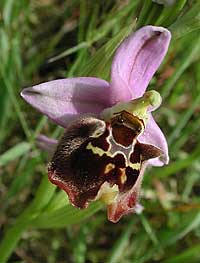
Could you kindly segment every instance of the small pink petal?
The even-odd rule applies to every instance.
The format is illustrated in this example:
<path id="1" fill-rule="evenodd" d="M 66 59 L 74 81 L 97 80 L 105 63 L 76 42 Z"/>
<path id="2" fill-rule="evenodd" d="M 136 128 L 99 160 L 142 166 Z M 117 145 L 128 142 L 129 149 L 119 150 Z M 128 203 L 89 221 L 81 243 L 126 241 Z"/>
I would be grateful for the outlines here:
<path id="1" fill-rule="evenodd" d="M 149 122 L 148 120 L 144 133 L 137 139 L 142 143 L 149 144 L 153 145 L 163 151 L 164 155 L 163 155 L 160 157 L 149 160 L 148 159 L 148 164 L 150 164 L 153 166 L 163 166 L 163 165 L 168 163 L 169 161 L 168 151 L 168 147 L 166 139 L 163 133 L 159 127 L 156 123 L 151 114 L 149 120 Z"/>
<path id="2" fill-rule="evenodd" d="M 135 208 L 134 206 L 135 213 L 139 215 L 139 214 L 143 214 L 142 213 L 144 209 L 144 208 L 140 203 L 136 203 Z"/>
<path id="3" fill-rule="evenodd" d="M 55 149 L 57 145 L 58 141 L 54 139 L 48 137 L 44 135 L 39 135 L 36 139 L 36 144 L 40 149 L 45 151 L 48 152 L 54 152 Z"/>
<path id="4" fill-rule="evenodd" d="M 52 120 L 63 127 L 67 127 L 67 122 L 71 120 L 75 115 L 85 113 L 99 113 L 105 108 L 110 106 L 110 99 L 109 94 L 110 88 L 108 82 L 97 78 L 87 77 L 81 77 L 79 78 L 72 78 L 56 80 L 40 84 L 32 87 L 26 88 L 22 91 L 21 96 L 30 104 L 41 112 L 46 115 Z"/>
<path id="5" fill-rule="evenodd" d="M 169 44 L 171 36 L 170 32 L 166 29 L 162 27 L 149 26 L 145 26 L 134 33 L 124 40 L 120 46 L 117 50 L 113 61 L 111 73 L 111 98 L 113 103 L 121 101 L 127 101 L 131 99 L 141 97 L 144 93 L 149 83 L 155 72 L 160 65 L 168 49 Z"/>

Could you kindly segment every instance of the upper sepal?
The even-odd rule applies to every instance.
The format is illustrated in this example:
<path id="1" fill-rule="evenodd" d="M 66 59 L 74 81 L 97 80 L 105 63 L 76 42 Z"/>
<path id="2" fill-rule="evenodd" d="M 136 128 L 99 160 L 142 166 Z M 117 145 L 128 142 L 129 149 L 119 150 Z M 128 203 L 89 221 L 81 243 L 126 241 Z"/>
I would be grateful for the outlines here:
<path id="1" fill-rule="evenodd" d="M 111 100 L 115 103 L 121 101 L 126 101 L 140 97 L 143 95 L 149 83 L 155 72 L 160 65 L 168 49 L 169 44 L 171 37 L 170 32 L 166 29 L 162 27 L 149 26 L 145 26 L 133 33 L 128 38 L 124 40 L 117 50 L 114 57 L 112 65 L 111 74 Z"/>

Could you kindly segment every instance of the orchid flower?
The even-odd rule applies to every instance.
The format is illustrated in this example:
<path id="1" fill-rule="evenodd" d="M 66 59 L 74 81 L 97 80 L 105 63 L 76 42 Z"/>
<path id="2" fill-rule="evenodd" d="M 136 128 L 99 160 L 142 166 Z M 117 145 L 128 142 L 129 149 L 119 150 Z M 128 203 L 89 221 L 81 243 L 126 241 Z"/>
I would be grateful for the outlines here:
<path id="1" fill-rule="evenodd" d="M 38 143 L 49 151 L 56 147 L 51 161 L 48 166 L 48 175 L 51 182 L 66 191 L 71 204 L 79 208 L 86 208 L 90 201 L 100 199 L 108 206 L 108 219 L 113 222 L 117 222 L 124 214 L 135 212 L 138 208 L 139 193 L 144 171 L 148 165 L 161 166 L 168 163 L 168 146 L 164 135 L 154 120 L 151 112 L 159 107 L 161 103 L 161 98 L 159 93 L 153 90 L 145 92 L 152 77 L 164 58 L 168 48 L 171 36 L 170 32 L 166 29 L 161 27 L 145 26 L 132 34 L 121 43 L 114 56 L 111 69 L 111 79 L 110 83 L 104 80 L 93 77 L 83 77 L 55 80 L 24 89 L 21 94 L 26 101 L 38 110 L 49 117 L 52 121 L 65 128 L 62 138 L 58 141 L 41 136 Z"/>

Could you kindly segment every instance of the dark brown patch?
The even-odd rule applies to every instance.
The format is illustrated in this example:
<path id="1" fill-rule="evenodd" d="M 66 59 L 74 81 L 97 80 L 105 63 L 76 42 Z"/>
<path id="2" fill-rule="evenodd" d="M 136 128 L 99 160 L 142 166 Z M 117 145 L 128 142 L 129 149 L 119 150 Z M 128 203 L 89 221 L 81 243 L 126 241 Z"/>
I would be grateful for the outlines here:
<path id="1" fill-rule="evenodd" d="M 115 156 L 109 156 L 106 152 L 109 148 L 109 144 L 106 139 L 109 135 L 111 131 L 111 126 L 108 123 L 106 129 L 103 121 L 90 117 L 88 117 L 77 121 L 70 125 L 64 134 L 59 143 L 48 169 L 48 173 L 50 181 L 66 191 L 72 204 L 78 207 L 83 208 L 87 207 L 89 201 L 95 199 L 100 188 L 104 182 L 108 182 L 112 187 L 114 184 L 118 185 L 120 192 L 126 192 L 134 186 L 140 173 L 140 169 L 134 169 L 127 164 L 125 155 L 121 152 L 115 153 Z M 137 142 L 130 156 L 130 162 L 133 164 L 142 164 L 143 161 L 159 156 L 160 150 L 153 146 L 142 144 Z M 131 144 L 135 133 L 129 128 L 123 125 L 121 132 L 116 130 L 116 137 L 120 136 L 124 138 L 123 145 Z M 87 149 L 89 142 L 93 147 L 97 147 L 104 150 L 104 154 L 95 154 L 91 149 Z M 102 134 L 98 137 L 94 137 L 98 130 L 102 131 Z M 114 125 L 119 125 L 115 123 L 112 128 L 115 131 Z M 129 137 L 126 142 L 126 137 Z"/>
<path id="2" fill-rule="evenodd" d="M 130 156 L 130 162 L 133 164 L 142 162 L 141 161 L 141 157 L 140 144 L 141 143 L 137 142 L 134 147 L 133 151 Z"/>
<path id="3" fill-rule="evenodd" d="M 132 169 L 132 168 L 128 166 L 127 168 L 126 166 L 126 170 L 127 180 L 124 185 L 124 189 L 123 189 L 124 191 L 127 190 L 131 189 L 132 187 L 136 182 L 140 172 L 140 170 Z"/>
<path id="4" fill-rule="evenodd" d="M 99 137 L 94 140 L 92 140 L 92 144 L 94 147 L 98 147 L 104 150 L 105 151 L 107 151 L 109 148 L 109 144 L 107 140 L 106 140 L 108 137 L 110 133 L 109 128 L 109 124 L 107 124 L 107 127 L 105 132 Z"/>
<path id="5" fill-rule="evenodd" d="M 111 122 L 112 132 L 113 137 L 116 142 L 117 143 L 125 147 L 126 147 L 130 146 L 133 142 L 133 141 L 141 132 L 143 128 L 144 124 L 142 120 L 141 120 L 137 117 L 126 111 L 122 111 L 122 112 L 116 114 L 116 116 L 112 118 Z"/>
<path id="6" fill-rule="evenodd" d="M 144 161 L 161 156 L 163 152 L 158 148 L 152 145 L 146 144 L 141 143 L 137 142 L 134 147 L 134 149 L 130 156 L 130 161 L 133 163 L 137 163 L 143 161 Z"/>
<path id="7" fill-rule="evenodd" d="M 70 197 L 72 203 L 78 207 L 83 208 L 85 207 L 88 201 L 94 199 L 97 194 L 99 190 L 101 185 L 106 181 L 110 183 L 110 185 L 118 184 L 120 175 L 119 168 L 125 167 L 125 159 L 123 155 L 119 154 L 112 158 L 104 154 L 101 158 L 98 154 L 94 154 L 91 150 L 86 149 L 88 142 L 80 146 L 80 148 L 73 152 L 70 158 L 66 158 L 66 157 L 63 151 L 59 152 L 59 159 L 58 156 L 53 159 L 49 168 L 49 172 L 54 171 L 56 175 L 59 175 L 59 180 L 65 183 L 65 185 L 70 186 L 73 190 L 73 196 Z M 108 172 L 110 173 L 105 173 L 105 167 L 110 163 L 114 164 L 116 168 Z M 62 164 L 58 160 L 60 159 L 63 161 Z M 68 188 L 65 189 L 68 193 L 69 192 Z"/>
<path id="8" fill-rule="evenodd" d="M 112 126 L 112 133 L 113 137 L 116 142 L 117 143 L 125 147 L 126 147 L 130 146 L 133 142 L 133 140 L 135 137 L 135 135 L 131 129 L 123 125 L 120 125 L 116 124 Z"/>
<path id="9" fill-rule="evenodd" d="M 142 160 L 147 160 L 161 156 L 163 153 L 160 149 L 152 145 L 140 143 L 140 149 L 142 156 Z"/>

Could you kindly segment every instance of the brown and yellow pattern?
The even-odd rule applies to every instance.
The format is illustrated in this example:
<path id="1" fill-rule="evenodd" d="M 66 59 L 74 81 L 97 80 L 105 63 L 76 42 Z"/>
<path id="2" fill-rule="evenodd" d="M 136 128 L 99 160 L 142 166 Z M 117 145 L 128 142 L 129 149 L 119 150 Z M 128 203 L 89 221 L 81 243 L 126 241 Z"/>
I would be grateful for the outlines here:
<path id="1" fill-rule="evenodd" d="M 142 144 L 138 142 L 137 137 L 144 129 L 142 120 L 125 111 L 119 113 L 108 123 L 93 117 L 86 117 L 73 123 L 66 131 L 60 142 L 49 166 L 49 179 L 54 183 L 66 191 L 72 204 L 78 207 L 83 208 L 87 207 L 89 201 L 93 200 L 97 197 L 101 187 L 106 182 L 110 187 L 117 186 L 119 193 L 124 193 L 133 187 L 136 182 L 140 172 L 143 162 L 151 158 L 157 157 L 161 155 L 161 151 L 157 148 L 151 145 Z"/>

